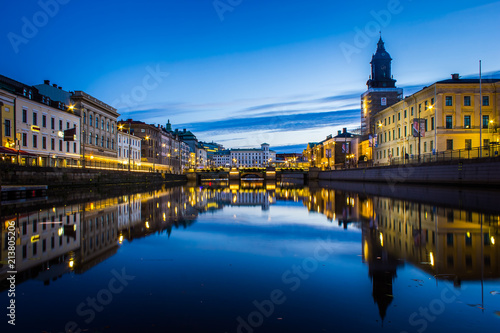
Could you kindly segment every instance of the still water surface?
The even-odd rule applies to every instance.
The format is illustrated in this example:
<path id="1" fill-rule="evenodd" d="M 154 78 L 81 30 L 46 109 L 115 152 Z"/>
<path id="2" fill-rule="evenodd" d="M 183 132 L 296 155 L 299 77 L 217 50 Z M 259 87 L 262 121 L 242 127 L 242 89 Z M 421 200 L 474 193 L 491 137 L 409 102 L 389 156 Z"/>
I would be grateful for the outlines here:
<path id="1" fill-rule="evenodd" d="M 380 186 L 370 189 L 334 184 L 307 187 L 218 185 L 210 183 L 202 186 L 166 188 L 103 198 L 87 198 L 78 203 L 61 197 L 58 204 L 2 208 L 1 305 L 4 313 L 8 303 L 6 279 L 6 222 L 15 220 L 19 236 L 17 244 L 16 327 L 6 326 L 6 315 L 2 313 L 4 332 L 296 332 L 497 332 L 500 326 L 500 240 L 499 229 L 500 209 L 491 204 L 499 201 L 499 193 L 420 188 L 406 188 L 398 193 L 392 188 Z"/>

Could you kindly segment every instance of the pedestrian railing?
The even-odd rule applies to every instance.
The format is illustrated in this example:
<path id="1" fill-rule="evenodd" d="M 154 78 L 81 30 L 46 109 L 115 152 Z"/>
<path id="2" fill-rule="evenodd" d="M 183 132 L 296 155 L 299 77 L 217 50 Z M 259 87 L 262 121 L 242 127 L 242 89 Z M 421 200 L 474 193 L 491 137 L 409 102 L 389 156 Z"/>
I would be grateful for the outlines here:
<path id="1" fill-rule="evenodd" d="M 427 163 L 458 160 L 476 159 L 496 157 L 500 156 L 500 145 L 496 144 L 490 144 L 489 146 L 477 147 L 469 149 L 451 150 L 441 151 L 443 152 L 421 154 L 420 156 L 416 155 L 407 155 L 406 158 L 402 157 L 393 158 L 387 163 L 384 165 L 395 165 L 406 164 Z"/>

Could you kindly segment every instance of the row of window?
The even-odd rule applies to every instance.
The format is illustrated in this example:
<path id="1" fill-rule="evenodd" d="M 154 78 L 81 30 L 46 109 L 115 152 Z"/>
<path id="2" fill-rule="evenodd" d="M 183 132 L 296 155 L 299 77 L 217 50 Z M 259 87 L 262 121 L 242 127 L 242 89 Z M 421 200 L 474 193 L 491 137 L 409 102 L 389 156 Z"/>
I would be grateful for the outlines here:
<path id="1" fill-rule="evenodd" d="M 384 118 L 384 125 L 390 125 L 391 123 L 391 117 L 392 119 L 392 123 L 396 123 L 396 115 L 392 115 L 392 118 L 391 116 Z M 427 110 L 429 109 L 431 105 L 434 105 L 434 98 L 431 98 L 430 103 L 430 105 L 428 101 L 424 101 L 424 109 Z M 406 110 L 403 110 L 403 116 L 405 120 L 408 116 L 407 113 L 408 109 L 404 109 Z M 414 107 L 410 107 L 410 116 L 414 116 Z M 401 113 L 400 111 L 397 115 L 397 120 L 400 121 L 401 119 Z M 423 111 L 422 110 L 422 103 L 420 103 L 419 106 L 419 112 Z"/>
<path id="2" fill-rule="evenodd" d="M 464 96 L 463 102 L 463 106 L 471 106 L 471 100 L 472 100 L 471 96 Z M 453 106 L 453 96 L 445 96 L 445 105 L 448 106 Z M 490 105 L 490 101 L 489 96 L 482 96 L 482 106 L 488 106 Z"/>
<path id="3" fill-rule="evenodd" d="M 109 121 L 104 122 L 106 121 L 105 120 L 102 116 L 101 118 L 101 127 L 100 125 L 101 130 L 105 130 L 114 134 L 115 129 L 114 128 L 114 123 L 111 123 L 111 127 Z M 92 114 L 89 114 L 88 125 L 90 126 L 94 126 L 94 123 Z M 95 128 L 99 130 L 99 116 L 95 114 Z M 87 114 L 85 111 L 83 114 L 83 124 L 87 124 Z"/>
<path id="4" fill-rule="evenodd" d="M 88 140 L 88 144 L 92 144 L 100 147 L 109 149 L 111 146 L 111 149 L 115 149 L 114 144 L 114 139 L 107 138 L 105 140 L 105 136 L 101 136 L 99 141 L 99 135 L 97 134 L 93 135 L 93 133 L 89 133 Z M 83 143 L 87 143 L 86 136 L 85 134 L 83 137 Z"/>
<path id="5" fill-rule="evenodd" d="M 453 106 L 453 96 L 445 96 L 445 106 Z M 434 105 L 434 98 L 431 98 L 430 105 L 428 101 L 424 101 L 423 105 L 425 110 L 427 110 Z M 391 117 L 394 124 L 396 120 L 395 114 L 384 119 L 384 125 L 391 124 Z M 463 106 L 471 106 L 471 96 L 464 96 L 464 101 Z M 489 96 L 483 96 L 482 106 L 490 106 L 490 101 Z M 414 116 L 414 107 L 410 107 L 410 112 L 411 116 Z M 422 102 L 418 106 L 418 111 L 422 113 Z M 407 118 L 407 111 L 406 109 L 402 112 L 405 119 Z M 401 111 L 397 115 L 398 121 L 402 120 L 401 119 Z"/>
<path id="6" fill-rule="evenodd" d="M 124 158 L 128 158 L 129 157 L 129 153 L 128 149 L 124 148 L 123 149 L 123 156 Z M 136 159 L 138 159 L 138 152 L 133 150 L 131 158 Z M 122 157 L 122 149 L 118 149 L 118 157 Z"/>
<path id="7" fill-rule="evenodd" d="M 28 110 L 23 108 L 22 113 L 22 122 L 27 124 L 28 120 Z M 38 126 L 38 112 L 33 111 L 32 118 L 32 125 L 37 126 Z M 47 128 L 47 115 L 43 114 L 42 116 L 42 120 L 41 125 L 43 128 Z M 55 117 L 51 117 L 50 122 L 50 128 L 51 130 L 55 130 Z M 63 129 L 63 120 L 59 118 L 59 130 L 62 131 Z M 66 129 L 70 129 L 70 123 L 68 120 L 66 123 Z M 73 123 L 73 127 L 76 127 L 76 123 Z"/>
<path id="8" fill-rule="evenodd" d="M 129 144 L 129 139 L 130 141 L 130 145 L 133 146 L 139 147 L 140 145 L 140 141 L 138 140 L 133 140 L 126 137 L 124 137 L 123 142 L 125 144 Z M 120 144 L 121 142 L 121 136 L 119 134 L 118 138 Z"/>
<path id="9" fill-rule="evenodd" d="M 484 129 L 488 129 L 490 125 L 489 115 L 483 115 L 482 118 L 482 128 Z M 465 115 L 464 118 L 464 126 L 462 126 L 466 129 L 468 129 L 472 128 L 471 123 L 471 116 L 469 115 Z M 448 115 L 447 117 L 446 115 L 446 129 L 452 129 L 453 127 L 453 117 L 452 115 Z"/>
<path id="10" fill-rule="evenodd" d="M 28 134 L 26 133 L 22 133 L 21 142 L 22 146 L 24 147 L 28 147 Z M 32 148 L 38 148 L 38 135 L 34 134 L 32 136 Z M 48 149 L 47 146 L 47 138 L 46 136 L 42 136 L 42 149 Z M 51 138 L 50 143 L 50 150 L 55 151 L 55 142 L 56 142 L 55 138 Z M 63 140 L 59 139 L 61 140 L 58 140 L 58 147 L 60 152 L 63 152 Z M 70 152 L 70 146 L 71 146 L 69 141 L 66 141 L 66 152 Z M 73 153 L 77 153 L 77 143 L 73 141 Z"/>
<path id="11" fill-rule="evenodd" d="M 53 229 L 60 224 L 52 223 L 46 223 L 48 220 L 47 216 L 46 217 L 40 218 L 42 229 L 44 232 L 46 230 L 48 225 Z M 32 232 L 37 234 L 38 230 L 38 226 L 37 219 L 33 219 L 31 222 L 32 228 Z M 22 235 L 27 235 L 27 230 L 29 221 L 24 221 L 21 223 L 22 229 Z M 66 224 L 70 224 L 70 216 L 66 214 Z M 62 213 L 59 216 L 58 222 L 64 222 Z M 56 219 L 55 221 L 56 216 L 52 215 L 50 221 L 55 223 Z M 77 222 L 77 218 L 76 214 L 73 214 L 73 222 Z"/>
<path id="12" fill-rule="evenodd" d="M 391 136 L 392 140 L 401 139 L 401 128 L 397 128 L 397 139 L 396 136 L 396 129 L 392 129 L 392 136 L 391 135 L 391 131 L 384 132 L 384 134 L 379 136 L 380 143 L 391 141 Z M 453 129 L 453 115 L 449 115 L 445 117 L 445 129 Z M 471 115 L 464 115 L 464 124 L 463 129 L 472 129 L 471 122 Z M 482 129 L 488 129 L 490 125 L 489 115 L 483 115 L 482 120 Z M 430 131 L 434 130 L 435 124 L 434 117 L 430 117 L 431 122 Z M 404 133 L 403 137 L 407 137 L 409 133 L 408 132 L 409 126 L 403 126 Z M 426 132 L 429 130 L 428 125 L 428 119 L 424 119 L 424 131 Z"/>
<path id="13" fill-rule="evenodd" d="M 36 241 L 35 243 L 31 243 L 32 249 L 32 256 L 36 256 L 38 252 L 38 244 Z M 47 246 L 46 239 L 41 240 L 41 249 L 44 254 L 47 250 Z M 23 245 L 22 250 L 22 259 L 27 259 L 27 245 Z M 59 247 L 62 247 L 63 243 L 63 235 L 59 236 L 57 236 L 58 240 L 59 244 Z M 51 249 L 55 249 L 55 238 L 56 236 L 52 236 L 51 239 Z M 66 237 L 66 244 L 68 244 L 72 241 L 71 237 Z"/>

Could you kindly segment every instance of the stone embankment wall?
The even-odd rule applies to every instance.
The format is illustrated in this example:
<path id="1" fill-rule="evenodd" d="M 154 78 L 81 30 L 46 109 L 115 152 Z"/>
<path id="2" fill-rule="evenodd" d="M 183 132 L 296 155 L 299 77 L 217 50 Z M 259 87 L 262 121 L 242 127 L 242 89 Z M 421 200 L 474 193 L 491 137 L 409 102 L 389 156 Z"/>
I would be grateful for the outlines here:
<path id="1" fill-rule="evenodd" d="M 493 186 L 500 185 L 500 158 L 491 158 L 493 159 L 455 161 L 424 164 L 418 165 L 404 165 L 341 170 L 317 172 L 313 170 L 309 175 L 309 179 L 337 181 L 382 182 L 390 185 L 407 183 L 408 184 L 443 184 L 485 186 Z"/>
<path id="2" fill-rule="evenodd" d="M 111 170 L 89 169 L 56 168 L 44 167 L 27 167 L 12 165 L 0 165 L 0 185 L 48 185 L 49 187 L 60 186 L 88 186 L 134 184 L 142 183 L 149 184 L 154 184 L 168 182 L 182 182 L 187 180 L 185 176 L 181 175 L 154 173 L 131 172 Z"/>

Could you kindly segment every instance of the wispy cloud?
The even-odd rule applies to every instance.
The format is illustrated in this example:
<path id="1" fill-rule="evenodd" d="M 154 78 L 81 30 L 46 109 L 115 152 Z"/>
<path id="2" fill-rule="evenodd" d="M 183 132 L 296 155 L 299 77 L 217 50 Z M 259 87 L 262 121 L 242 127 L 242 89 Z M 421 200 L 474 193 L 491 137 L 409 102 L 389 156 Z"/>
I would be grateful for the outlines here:
<path id="1" fill-rule="evenodd" d="M 196 132 L 203 132 L 207 131 L 214 132 L 240 132 L 260 130 L 286 131 L 301 128 L 313 128 L 329 126 L 338 126 L 360 118 L 359 110 L 348 110 L 324 112 L 308 113 L 285 115 L 281 115 L 258 117 L 249 117 L 233 118 L 215 121 L 199 122 L 180 124 L 181 127 L 187 127 Z"/>

